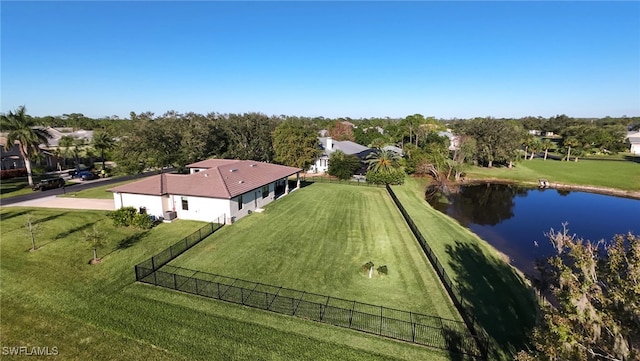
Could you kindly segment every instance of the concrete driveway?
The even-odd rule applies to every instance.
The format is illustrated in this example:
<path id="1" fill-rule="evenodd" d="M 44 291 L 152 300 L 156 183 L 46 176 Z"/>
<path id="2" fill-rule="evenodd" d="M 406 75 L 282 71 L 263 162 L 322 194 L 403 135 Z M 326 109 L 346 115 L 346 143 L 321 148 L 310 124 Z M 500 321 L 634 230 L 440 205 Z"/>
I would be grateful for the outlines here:
<path id="1" fill-rule="evenodd" d="M 3 207 L 22 206 L 34 207 L 53 208 L 73 209 L 96 210 L 114 210 L 115 208 L 113 199 L 98 199 L 63 197 L 58 197 L 56 195 L 15 203 L 8 205 L 3 205 Z"/>

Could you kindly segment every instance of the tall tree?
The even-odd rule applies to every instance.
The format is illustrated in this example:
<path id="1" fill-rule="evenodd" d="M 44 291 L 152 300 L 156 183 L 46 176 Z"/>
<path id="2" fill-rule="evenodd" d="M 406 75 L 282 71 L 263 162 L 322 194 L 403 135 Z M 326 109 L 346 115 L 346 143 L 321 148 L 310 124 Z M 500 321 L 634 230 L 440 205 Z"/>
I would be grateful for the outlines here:
<path id="1" fill-rule="evenodd" d="M 10 149 L 16 143 L 17 143 L 27 171 L 28 181 L 29 185 L 33 186 L 33 182 L 31 160 L 39 151 L 39 144 L 48 144 L 48 140 L 52 137 L 45 129 L 37 128 L 33 118 L 27 116 L 25 106 L 20 106 L 14 112 L 10 111 L 6 114 L 0 116 L 0 130 L 7 133 L 7 141 L 5 145 L 5 149 Z"/>
<path id="2" fill-rule="evenodd" d="M 260 113 L 246 113 L 244 114 L 229 114 L 222 122 L 222 128 L 225 133 L 228 140 L 228 147 L 225 156 L 229 158 L 253 160 L 269 162 L 273 160 L 274 156 L 273 143 L 272 135 L 280 120 L 275 117 L 269 117 Z"/>
<path id="3" fill-rule="evenodd" d="M 544 149 L 544 160 L 547 160 L 548 154 L 549 149 L 553 146 L 553 143 L 548 138 L 544 138 L 541 144 L 541 148 Z"/>
<path id="4" fill-rule="evenodd" d="M 538 265 L 542 283 L 555 301 L 543 307 L 543 314 L 532 336 L 532 350 L 518 354 L 517 360 L 566 360 L 570 361 L 597 360 L 640 360 L 640 236 L 628 235 L 616 235 L 612 241 L 595 243 L 583 240 L 569 234 L 565 223 L 563 231 L 558 232 L 552 231 L 547 235 L 558 253 Z"/>
<path id="5" fill-rule="evenodd" d="M 310 123 L 306 125 L 301 122 L 285 121 L 277 126 L 273 134 L 273 144 L 275 155 L 275 161 L 288 166 L 300 168 L 304 170 L 308 169 L 322 153 L 319 147 L 317 133 Z"/>
<path id="6" fill-rule="evenodd" d="M 462 122 L 457 125 L 457 129 L 459 134 L 472 137 L 476 140 L 477 156 L 479 162 L 491 167 L 497 162 L 511 165 L 512 162 L 521 146 L 524 135 L 523 129 L 516 123 L 505 120 L 498 120 L 491 118 L 476 118 L 471 120 Z"/>
<path id="7" fill-rule="evenodd" d="M 345 180 L 350 179 L 353 174 L 359 169 L 361 165 L 358 157 L 354 155 L 347 155 L 341 151 L 337 151 L 330 154 L 328 174 L 334 176 L 341 180 Z"/>
<path id="8" fill-rule="evenodd" d="M 96 132 L 93 136 L 92 142 L 95 149 L 99 151 L 102 159 L 102 167 L 103 171 L 106 168 L 105 163 L 105 152 L 111 150 L 115 145 L 115 141 L 110 135 L 105 132 Z"/>
<path id="9" fill-rule="evenodd" d="M 329 129 L 329 135 L 336 140 L 341 141 L 355 141 L 355 137 L 353 127 L 349 122 L 340 121 L 336 121 Z"/>

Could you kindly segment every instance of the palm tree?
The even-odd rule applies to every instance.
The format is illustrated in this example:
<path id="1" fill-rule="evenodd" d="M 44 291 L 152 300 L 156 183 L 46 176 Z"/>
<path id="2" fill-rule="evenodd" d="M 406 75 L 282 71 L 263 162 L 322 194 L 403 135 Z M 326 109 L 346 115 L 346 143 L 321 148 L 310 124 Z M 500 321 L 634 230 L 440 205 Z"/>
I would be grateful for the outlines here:
<path id="1" fill-rule="evenodd" d="M 26 116 L 26 110 L 25 106 L 20 106 L 14 112 L 10 111 L 6 114 L 2 114 L 0 118 L 0 128 L 3 132 L 7 132 L 7 143 L 4 145 L 5 149 L 10 149 L 16 143 L 18 143 L 19 149 L 24 161 L 27 172 L 29 186 L 33 187 L 33 182 L 31 164 L 31 158 L 35 156 L 39 149 L 39 144 L 48 144 L 48 140 L 52 137 L 47 130 L 39 128 L 35 128 L 36 124 L 33 118 Z"/>
<path id="2" fill-rule="evenodd" d="M 105 152 L 112 149 L 115 145 L 114 140 L 105 132 L 98 132 L 93 135 L 93 146 L 96 150 L 100 151 L 100 153 L 102 160 L 102 169 L 105 170 Z"/>
<path id="3" fill-rule="evenodd" d="M 389 174 L 399 167 L 399 156 L 394 152 L 389 150 L 379 149 L 377 151 L 370 154 L 367 157 L 366 163 L 368 164 L 368 171 L 375 173 L 385 173 Z"/>
<path id="4" fill-rule="evenodd" d="M 542 143 L 539 139 L 535 138 L 529 145 L 530 155 L 529 160 L 532 160 L 537 152 L 542 148 Z M 526 159 L 526 155 L 525 153 L 525 157 Z"/>
<path id="5" fill-rule="evenodd" d="M 573 136 L 569 136 L 564 139 L 563 143 L 566 148 L 567 148 L 567 152 L 566 161 L 569 161 L 570 159 L 572 148 L 577 148 L 580 144 L 580 143 L 576 137 Z"/>
<path id="6" fill-rule="evenodd" d="M 548 156 L 548 152 L 549 150 L 553 145 L 553 144 L 550 139 L 545 138 L 542 142 L 541 144 L 542 150 L 543 148 L 545 152 L 544 156 L 544 160 L 546 160 Z"/>

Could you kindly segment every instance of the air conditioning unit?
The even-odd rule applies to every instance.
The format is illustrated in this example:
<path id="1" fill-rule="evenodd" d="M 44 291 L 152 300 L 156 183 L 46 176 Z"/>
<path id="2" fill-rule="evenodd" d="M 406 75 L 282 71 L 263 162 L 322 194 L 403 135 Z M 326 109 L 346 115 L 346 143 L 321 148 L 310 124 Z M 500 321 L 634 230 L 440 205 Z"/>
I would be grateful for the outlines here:
<path id="1" fill-rule="evenodd" d="M 177 213 L 174 211 L 165 211 L 164 214 L 164 219 L 169 221 L 175 219 L 177 217 Z"/>

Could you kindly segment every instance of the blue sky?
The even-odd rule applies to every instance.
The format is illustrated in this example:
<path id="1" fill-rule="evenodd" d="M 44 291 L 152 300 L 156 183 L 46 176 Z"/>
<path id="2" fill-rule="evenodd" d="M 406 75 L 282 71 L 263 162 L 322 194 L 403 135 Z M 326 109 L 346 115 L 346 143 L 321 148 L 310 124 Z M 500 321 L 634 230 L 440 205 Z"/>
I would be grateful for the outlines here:
<path id="1" fill-rule="evenodd" d="M 26 104 L 29 114 L 41 116 L 77 112 L 96 117 L 152 111 L 159 115 L 167 111 L 237 113 L 254 111 L 272 115 L 343 117 L 401 117 L 416 113 L 439 118 L 550 116 L 563 113 L 573 117 L 640 116 L 640 2 L 172 2 L 1 2 L 1 112 Z"/>

